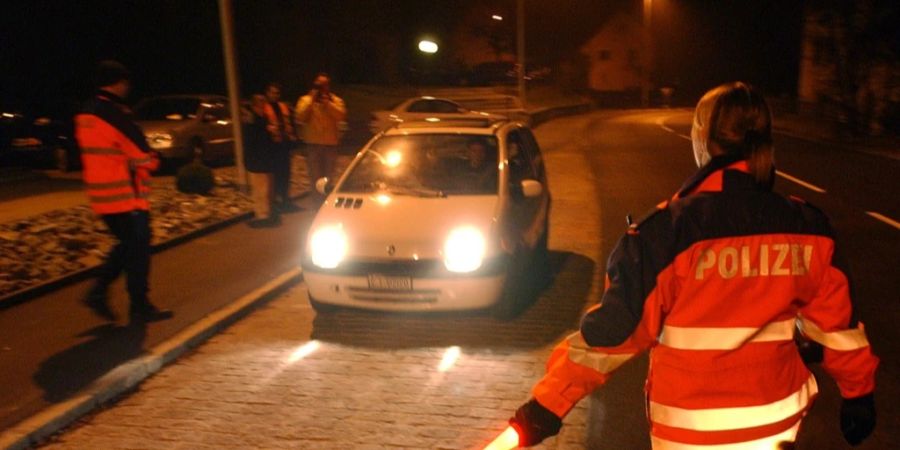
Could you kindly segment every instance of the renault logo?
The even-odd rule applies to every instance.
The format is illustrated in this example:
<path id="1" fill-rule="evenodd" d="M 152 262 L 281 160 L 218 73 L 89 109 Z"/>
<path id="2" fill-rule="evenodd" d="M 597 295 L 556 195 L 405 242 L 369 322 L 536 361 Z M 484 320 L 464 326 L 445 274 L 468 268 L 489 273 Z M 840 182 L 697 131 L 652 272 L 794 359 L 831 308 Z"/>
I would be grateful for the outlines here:
<path id="1" fill-rule="evenodd" d="M 387 251 L 390 256 L 392 256 L 395 254 L 396 250 L 395 246 L 392 244 L 387 247 Z"/>

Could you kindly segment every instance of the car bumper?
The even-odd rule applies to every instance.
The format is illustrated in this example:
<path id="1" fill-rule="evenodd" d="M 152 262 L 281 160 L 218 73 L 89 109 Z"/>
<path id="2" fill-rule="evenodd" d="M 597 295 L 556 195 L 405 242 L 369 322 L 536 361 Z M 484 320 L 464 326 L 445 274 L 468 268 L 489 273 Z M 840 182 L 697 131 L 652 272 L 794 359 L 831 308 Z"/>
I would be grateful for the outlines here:
<path id="1" fill-rule="evenodd" d="M 369 278 L 364 276 L 333 275 L 313 272 L 304 274 L 310 297 L 321 303 L 366 309 L 401 311 L 444 311 L 481 309 L 495 304 L 501 296 L 506 275 L 498 275 L 468 278 L 412 278 L 411 289 L 377 289 L 370 287 Z"/>

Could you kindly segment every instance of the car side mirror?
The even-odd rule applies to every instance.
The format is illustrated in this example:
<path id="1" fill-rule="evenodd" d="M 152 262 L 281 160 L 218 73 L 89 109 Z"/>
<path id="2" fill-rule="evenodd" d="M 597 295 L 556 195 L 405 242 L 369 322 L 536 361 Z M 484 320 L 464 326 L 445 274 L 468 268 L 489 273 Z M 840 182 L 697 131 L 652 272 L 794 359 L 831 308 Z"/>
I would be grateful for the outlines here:
<path id="1" fill-rule="evenodd" d="M 316 181 L 315 186 L 317 192 L 322 195 L 327 195 L 333 190 L 333 186 L 330 184 L 330 180 L 326 177 L 322 177 Z"/>
<path id="2" fill-rule="evenodd" d="M 535 198 L 541 195 L 543 191 L 542 184 L 535 180 L 527 179 L 521 182 L 521 187 L 522 195 L 526 198 Z"/>

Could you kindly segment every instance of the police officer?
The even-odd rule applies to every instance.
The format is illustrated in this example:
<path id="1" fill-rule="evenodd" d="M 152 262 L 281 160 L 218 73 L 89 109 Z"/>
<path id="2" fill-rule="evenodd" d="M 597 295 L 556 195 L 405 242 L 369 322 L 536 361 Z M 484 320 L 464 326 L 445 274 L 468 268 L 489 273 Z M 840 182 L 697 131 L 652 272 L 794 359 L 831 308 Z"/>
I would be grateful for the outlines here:
<path id="1" fill-rule="evenodd" d="M 641 223 L 630 227 L 609 258 L 607 286 L 601 302 L 585 314 L 580 329 L 554 348 L 544 377 L 533 387 L 533 396 L 510 420 L 522 446 L 531 446 L 559 432 L 561 420 L 579 400 L 601 386 L 620 365 L 649 348 L 651 368 L 646 385 L 651 441 L 654 449 L 712 449 L 779 448 L 794 443 L 801 421 L 817 395 L 817 385 L 791 340 L 796 326 L 807 337 L 824 346 L 823 368 L 834 378 L 844 400 L 840 412 L 841 431 L 849 444 L 857 445 L 871 433 L 875 425 L 874 382 L 878 358 L 872 354 L 862 323 L 857 319 L 848 287 L 848 275 L 826 215 L 803 201 L 786 198 L 772 191 L 774 172 L 770 111 L 761 94 L 749 85 L 740 82 L 721 85 L 703 96 L 695 111 L 692 132 L 694 154 L 699 170 L 670 201 L 660 204 L 657 210 Z"/>
<path id="2" fill-rule="evenodd" d="M 132 321 L 154 321 L 172 318 L 173 312 L 155 307 L 148 299 L 148 278 L 150 266 L 150 239 L 149 210 L 150 172 L 158 168 L 159 160 L 149 147 L 141 130 L 130 118 L 130 110 L 122 103 L 130 89 L 130 74 L 124 66 L 114 61 L 102 61 L 98 67 L 96 77 L 97 92 L 75 117 L 75 135 L 81 150 L 84 180 L 91 207 L 101 218 L 118 241 L 106 258 L 95 284 L 83 302 L 100 316 L 109 320 L 115 320 L 115 315 L 109 307 L 107 289 L 123 270 L 127 273 L 127 288 L 130 299 L 130 317 Z"/>

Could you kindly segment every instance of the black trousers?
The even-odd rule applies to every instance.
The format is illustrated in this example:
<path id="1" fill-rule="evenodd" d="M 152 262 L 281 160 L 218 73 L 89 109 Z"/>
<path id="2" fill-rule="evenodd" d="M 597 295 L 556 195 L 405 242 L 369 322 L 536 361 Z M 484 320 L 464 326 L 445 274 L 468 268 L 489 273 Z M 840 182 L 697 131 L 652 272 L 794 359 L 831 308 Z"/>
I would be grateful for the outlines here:
<path id="1" fill-rule="evenodd" d="M 275 203 L 288 203 L 290 200 L 290 187 L 292 152 L 294 143 L 289 142 L 275 144 L 274 158 L 272 171 L 273 179 L 273 199 Z"/>
<path id="2" fill-rule="evenodd" d="M 101 268 L 95 287 L 96 291 L 105 291 L 110 284 L 124 271 L 126 272 L 127 290 L 133 306 L 142 306 L 148 303 L 147 295 L 149 288 L 148 280 L 150 267 L 150 248 L 151 232 L 149 224 L 149 212 L 140 210 L 122 213 L 102 215 L 101 217 L 118 241 L 106 258 L 105 262 Z"/>

